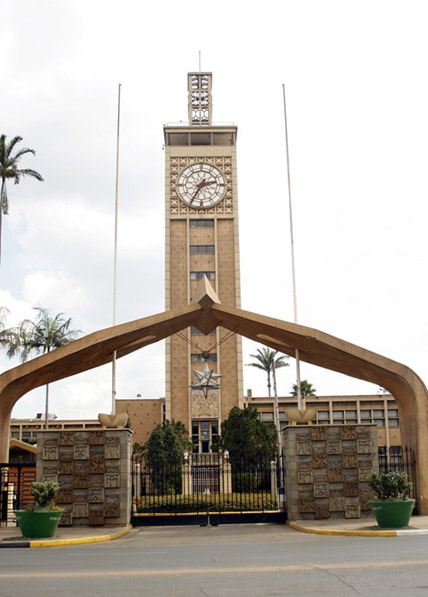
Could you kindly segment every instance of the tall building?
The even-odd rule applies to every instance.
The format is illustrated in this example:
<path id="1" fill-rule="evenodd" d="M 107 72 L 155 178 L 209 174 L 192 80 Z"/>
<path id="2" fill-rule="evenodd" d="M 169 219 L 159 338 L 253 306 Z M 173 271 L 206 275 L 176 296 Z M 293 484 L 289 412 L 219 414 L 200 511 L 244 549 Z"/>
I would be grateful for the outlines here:
<path id="1" fill-rule="evenodd" d="M 240 285 L 236 149 L 237 127 L 232 125 L 216 125 L 212 123 L 212 73 L 188 73 L 188 103 L 189 125 L 169 125 L 164 126 L 165 148 L 166 235 L 166 310 L 188 305 L 194 296 L 199 280 L 206 276 L 215 290 L 222 304 L 240 307 Z M 190 328 L 185 332 L 174 335 L 166 342 L 166 381 L 165 410 L 166 418 L 180 420 L 188 427 L 197 452 L 209 452 L 212 441 L 219 432 L 219 424 L 226 417 L 233 406 L 242 406 L 242 355 L 241 338 L 221 328 L 215 329 L 206 337 L 197 328 Z M 194 370 L 203 370 L 205 360 L 214 373 L 221 373 L 220 390 L 211 390 L 205 398 L 201 391 L 189 387 L 196 379 Z"/>

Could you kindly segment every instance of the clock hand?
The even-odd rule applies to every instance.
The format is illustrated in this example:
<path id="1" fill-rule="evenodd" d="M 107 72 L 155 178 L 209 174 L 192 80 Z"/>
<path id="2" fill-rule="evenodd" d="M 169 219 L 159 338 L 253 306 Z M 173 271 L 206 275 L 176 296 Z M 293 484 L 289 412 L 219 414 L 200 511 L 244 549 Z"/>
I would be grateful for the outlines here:
<path id="1" fill-rule="evenodd" d="M 200 191 L 206 186 L 213 184 L 214 184 L 214 181 L 210 181 L 208 182 L 204 179 L 199 183 L 195 192 L 190 202 L 191 205 L 195 199 Z"/>

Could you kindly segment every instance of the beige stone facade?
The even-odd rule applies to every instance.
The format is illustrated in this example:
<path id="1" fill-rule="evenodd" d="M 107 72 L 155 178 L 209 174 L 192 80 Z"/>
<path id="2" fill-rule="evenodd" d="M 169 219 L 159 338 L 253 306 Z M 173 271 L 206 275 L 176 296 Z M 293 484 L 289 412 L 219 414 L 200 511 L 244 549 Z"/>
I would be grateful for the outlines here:
<path id="1" fill-rule="evenodd" d="M 205 273 L 223 305 L 240 307 L 240 287 L 236 148 L 237 128 L 233 126 L 216 126 L 211 124 L 211 86 L 212 78 L 210 73 L 189 73 L 189 126 L 168 125 L 164 127 L 165 145 L 166 239 L 166 310 L 189 305 L 194 298 L 199 281 Z M 242 405 L 242 359 L 241 338 L 218 326 L 206 337 L 192 327 L 166 339 L 166 387 L 165 408 L 166 418 L 183 421 L 191 433 L 192 422 L 205 420 L 220 423 L 234 405 Z M 210 352 L 209 367 L 216 373 L 221 373 L 220 390 L 212 393 L 208 404 L 202 404 L 201 398 L 190 386 L 196 379 L 193 371 L 203 369 L 202 351 Z M 220 183 L 216 192 L 212 172 L 219 177 Z M 190 183 L 186 182 L 186 173 L 190 173 Z M 209 191 L 205 199 L 202 193 L 205 189 Z M 210 438 L 214 426 L 210 423 Z M 188 189 L 187 199 L 183 194 Z M 207 445 L 204 441 L 204 452 Z"/>

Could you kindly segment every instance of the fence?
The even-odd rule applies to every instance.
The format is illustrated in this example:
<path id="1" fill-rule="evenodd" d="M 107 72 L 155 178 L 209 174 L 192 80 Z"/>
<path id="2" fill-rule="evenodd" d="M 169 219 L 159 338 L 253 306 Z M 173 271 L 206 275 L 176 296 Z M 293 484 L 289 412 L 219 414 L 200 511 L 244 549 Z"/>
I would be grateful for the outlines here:
<path id="1" fill-rule="evenodd" d="M 267 520 L 266 514 L 278 513 L 277 477 L 278 473 L 276 463 L 260 459 L 249 461 L 229 459 L 220 454 L 191 455 L 179 462 L 162 461 L 152 466 L 142 458 L 134 458 L 132 463 L 133 479 L 133 524 L 148 524 L 147 517 L 166 516 L 175 517 L 180 516 L 187 517 L 187 522 L 200 522 L 200 517 L 227 515 L 229 522 L 236 522 L 239 515 L 241 523 L 243 515 L 251 515 L 252 520 L 256 514 L 259 520 Z"/>
<path id="2" fill-rule="evenodd" d="M 32 482 L 36 480 L 36 463 L 0 463 L 0 524 L 5 526 L 9 525 L 16 525 L 16 521 L 13 512 L 24 507 L 29 504 L 34 504 L 34 498 L 30 493 L 30 486 Z"/>
<path id="3" fill-rule="evenodd" d="M 403 447 L 399 446 L 392 446 L 388 451 L 386 447 L 379 447 L 378 460 L 379 458 L 379 472 L 397 471 L 406 473 L 409 479 L 413 484 L 413 489 L 411 495 L 412 498 L 416 498 L 417 494 L 416 481 L 416 461 L 414 452 L 412 448 L 407 446 Z M 416 500 L 415 509 L 416 514 L 418 509 L 418 504 Z"/>

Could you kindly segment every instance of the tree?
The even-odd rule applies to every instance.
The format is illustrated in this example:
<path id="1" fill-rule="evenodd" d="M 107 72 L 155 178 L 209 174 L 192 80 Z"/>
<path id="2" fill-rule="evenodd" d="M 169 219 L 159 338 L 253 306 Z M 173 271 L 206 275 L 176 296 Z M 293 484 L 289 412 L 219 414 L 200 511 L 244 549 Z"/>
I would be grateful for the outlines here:
<path id="1" fill-rule="evenodd" d="M 184 424 L 180 421 L 174 421 L 165 420 L 162 424 L 158 424 L 151 433 L 148 440 L 144 443 L 144 455 L 149 466 L 153 468 L 163 466 L 167 463 L 177 464 L 182 462 L 185 450 L 191 450 L 192 444 L 189 439 L 188 432 Z"/>
<path id="2" fill-rule="evenodd" d="M 282 355 L 277 357 L 278 351 L 269 349 L 268 347 L 263 347 L 262 349 L 258 349 L 256 354 L 249 355 L 257 361 L 252 363 L 247 364 L 247 366 L 255 367 L 264 371 L 267 373 L 268 396 L 271 397 L 271 375 L 273 368 L 273 362 L 275 365 L 275 369 L 287 366 L 289 365 L 283 360 L 288 358 L 288 356 Z"/>
<path id="3" fill-rule="evenodd" d="M 79 330 L 72 330 L 72 318 L 66 319 L 63 313 L 58 313 L 55 317 L 51 317 L 48 309 L 40 307 L 33 307 L 38 314 L 35 322 L 28 319 L 23 320 L 18 326 L 5 332 L 6 339 L 3 341 L 9 358 L 19 355 L 24 363 L 32 353 L 39 354 L 49 353 L 53 350 L 65 345 L 76 338 L 82 332 Z M 48 429 L 49 383 L 46 387 L 45 416 L 45 429 Z"/>
<path id="4" fill-rule="evenodd" d="M 215 448 L 229 451 L 231 462 L 234 463 L 244 460 L 247 465 L 257 465 L 262 459 L 270 463 L 275 457 L 277 448 L 276 441 L 276 431 L 273 423 L 264 423 L 260 421 L 258 411 L 252 406 L 242 409 L 238 407 L 233 407 L 230 412 L 228 418 L 223 421 L 221 425 L 221 436 L 218 440 Z"/>
<path id="5" fill-rule="evenodd" d="M 31 169 L 19 169 L 18 164 L 23 155 L 30 153 L 35 155 L 34 149 L 25 148 L 18 150 L 14 155 L 15 146 L 24 139 L 19 136 L 15 136 L 8 144 L 6 141 L 6 135 L 0 135 L 0 175 L 1 179 L 0 202 L 0 262 L 1 260 L 1 243 L 2 221 L 2 216 L 9 214 L 9 204 L 6 183 L 7 179 L 12 179 L 15 184 L 19 184 L 21 177 L 29 176 L 35 178 L 40 181 L 44 180 L 40 174 L 36 171 Z"/>
<path id="6" fill-rule="evenodd" d="M 301 388 L 301 395 L 303 398 L 309 396 L 315 396 L 316 394 L 316 388 L 315 388 L 306 380 L 302 380 L 300 384 Z M 297 384 L 293 384 L 291 394 L 291 396 L 297 397 Z"/>

